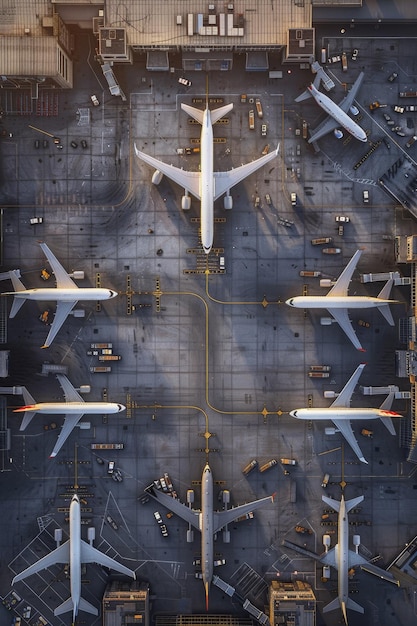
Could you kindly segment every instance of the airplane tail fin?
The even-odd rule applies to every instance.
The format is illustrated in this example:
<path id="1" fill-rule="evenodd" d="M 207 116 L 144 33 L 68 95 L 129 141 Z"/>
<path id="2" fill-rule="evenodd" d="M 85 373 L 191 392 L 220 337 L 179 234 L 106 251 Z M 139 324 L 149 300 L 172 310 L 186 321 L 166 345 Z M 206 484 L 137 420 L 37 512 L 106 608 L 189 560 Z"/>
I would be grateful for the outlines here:
<path id="1" fill-rule="evenodd" d="M 385 300 L 389 300 L 390 293 L 394 282 L 391 278 L 383 288 L 378 295 L 378 299 Z M 389 305 L 385 305 L 383 306 L 379 306 L 378 308 L 381 313 L 385 318 L 388 323 L 392 326 L 395 325 Z"/>
<path id="2" fill-rule="evenodd" d="M 392 435 L 396 434 L 395 428 L 391 417 L 387 416 L 381 416 L 380 419 L 384 425 Z M 390 411 L 393 401 L 395 397 L 395 392 L 391 392 L 387 397 L 381 405 L 380 409 L 384 411 Z"/>

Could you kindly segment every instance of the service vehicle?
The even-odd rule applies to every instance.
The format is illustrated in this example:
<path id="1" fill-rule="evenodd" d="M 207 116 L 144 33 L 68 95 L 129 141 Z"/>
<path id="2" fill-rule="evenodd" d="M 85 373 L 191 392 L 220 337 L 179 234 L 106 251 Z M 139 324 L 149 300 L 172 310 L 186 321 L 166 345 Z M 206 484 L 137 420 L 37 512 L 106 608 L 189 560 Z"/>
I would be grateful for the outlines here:
<path id="1" fill-rule="evenodd" d="M 416 141 L 417 140 L 417 136 L 415 135 L 409 139 L 405 145 L 408 148 L 412 146 Z"/>
<path id="2" fill-rule="evenodd" d="M 111 525 L 114 530 L 118 530 L 118 526 L 114 519 L 109 515 L 106 515 L 106 521 Z"/>
<path id="3" fill-rule="evenodd" d="M 91 443 L 90 445 L 90 449 L 94 450 L 95 449 L 124 449 L 124 443 Z"/>
<path id="4" fill-rule="evenodd" d="M 249 512 L 245 514 L 240 516 L 234 520 L 234 523 L 239 522 L 241 522 L 249 519 L 253 519 L 254 518 L 254 514 L 253 512 Z"/>
<path id="5" fill-rule="evenodd" d="M 323 248 L 322 251 L 323 254 L 339 254 L 341 253 L 341 249 L 336 247 L 333 247 L 329 248 Z"/>
<path id="6" fill-rule="evenodd" d="M 243 468 L 242 473 L 245 475 L 249 474 L 249 473 L 257 467 L 258 463 L 256 459 L 253 459 Z"/>
<path id="7" fill-rule="evenodd" d="M 285 458 L 281 458 L 279 462 L 283 465 L 289 465 L 293 466 L 297 465 L 297 461 L 295 459 Z"/>
<path id="8" fill-rule="evenodd" d="M 169 533 L 168 532 L 167 526 L 165 524 L 161 524 L 160 526 L 160 530 L 163 537 L 168 537 Z"/>
<path id="9" fill-rule="evenodd" d="M 87 149 L 88 147 L 87 141 L 84 139 L 81 140 L 81 145 L 83 149 Z"/>
<path id="10" fill-rule="evenodd" d="M 321 272 L 319 271 L 315 271 L 301 270 L 299 273 L 300 276 L 305 277 L 319 277 L 321 276 Z"/>
<path id="11" fill-rule="evenodd" d="M 329 482 L 330 477 L 329 473 L 325 473 L 322 480 L 322 485 L 321 483 L 322 488 L 326 488 Z M 322 518 L 323 520 L 323 517 Z"/>
<path id="12" fill-rule="evenodd" d="M 389 83 L 390 82 L 392 82 L 398 77 L 398 73 L 396 72 L 392 72 L 388 78 Z"/>
<path id="13" fill-rule="evenodd" d="M 244 104 L 247 102 L 247 94 L 241 94 L 240 98 L 240 102 Z"/>
<path id="14" fill-rule="evenodd" d="M 291 202 L 292 206 L 296 206 L 297 202 L 297 194 L 293 192 L 292 191 L 290 198 L 291 196 Z"/>
<path id="15" fill-rule="evenodd" d="M 113 347 L 113 343 L 109 343 L 105 342 L 107 343 L 91 343 L 90 346 L 91 349 L 102 349 L 111 348 Z"/>
<path id="16" fill-rule="evenodd" d="M 107 355 L 103 354 L 98 356 L 98 360 L 101 361 L 117 361 L 121 360 L 122 357 L 118 355 Z"/>
<path id="17" fill-rule="evenodd" d="M 314 371 L 323 372 L 323 371 L 328 372 L 331 370 L 331 366 L 327 365 L 310 365 L 310 371 Z"/>
<path id="18" fill-rule="evenodd" d="M 183 85 L 189 87 L 192 85 L 192 82 L 189 80 L 183 77 L 179 77 L 181 78 L 178 78 L 178 82 Z"/>
<path id="19" fill-rule="evenodd" d="M 278 461 L 276 459 L 272 459 L 270 460 L 261 466 L 259 467 L 259 471 L 262 473 L 266 471 L 276 465 Z"/>
<path id="20" fill-rule="evenodd" d="M 261 102 L 259 98 L 258 99 L 257 97 L 255 102 L 258 118 L 262 119 L 263 117 L 263 112 Z"/>
<path id="21" fill-rule="evenodd" d="M 342 71 L 345 72 L 346 72 L 348 68 L 347 57 L 346 53 L 344 51 L 341 56 Z"/>
<path id="22" fill-rule="evenodd" d="M 302 534 L 312 534 L 313 531 L 310 529 L 300 525 L 296 525 L 298 526 L 295 526 L 295 532 Z"/>
<path id="23" fill-rule="evenodd" d="M 109 366 L 95 366 L 89 368 L 91 373 L 108 373 L 112 371 L 112 368 Z"/>
<path id="24" fill-rule="evenodd" d="M 373 431 L 372 431 L 368 429 L 363 428 L 360 432 L 362 433 L 360 434 L 366 437 L 371 438 L 373 437 Z"/>
<path id="25" fill-rule="evenodd" d="M 108 463 L 108 467 L 107 472 L 108 474 L 112 474 L 114 472 L 115 466 L 115 462 L 113 461 L 109 461 Z"/>
<path id="26" fill-rule="evenodd" d="M 100 103 L 96 95 L 91 95 L 91 97 L 90 97 L 92 102 L 94 106 L 99 106 Z"/>
<path id="27" fill-rule="evenodd" d="M 253 130 L 255 128 L 255 124 L 254 120 L 255 120 L 254 114 L 254 110 L 251 109 L 248 114 L 249 128 L 249 129 Z"/>
<path id="28" fill-rule="evenodd" d="M 30 219 L 30 223 L 31 225 L 42 224 L 43 222 L 43 217 L 33 217 L 31 218 Z"/>
<path id="29" fill-rule="evenodd" d="M 311 242 L 312 245 L 319 245 L 332 243 L 332 237 L 324 237 L 320 238 L 312 239 Z"/>
<path id="30" fill-rule="evenodd" d="M 363 202 L 365 203 L 369 203 L 369 191 L 367 190 L 363 190 Z"/>
<path id="31" fill-rule="evenodd" d="M 349 223 L 350 221 L 350 217 L 346 216 L 336 216 L 335 219 L 336 223 Z"/>
<path id="32" fill-rule="evenodd" d="M 308 372 L 308 377 L 313 378 L 329 378 L 330 376 L 329 372 L 321 371 L 312 371 Z"/>
<path id="33" fill-rule="evenodd" d="M 267 205 L 271 205 L 272 203 L 271 197 L 269 193 L 265 194 L 265 200 Z"/>
<path id="34" fill-rule="evenodd" d="M 266 124 L 262 124 L 261 127 L 261 136 L 265 137 L 267 134 L 267 126 Z"/>
<path id="35" fill-rule="evenodd" d="M 45 281 L 49 279 L 51 275 L 46 268 L 43 268 L 41 271 L 40 275 L 41 279 Z"/>

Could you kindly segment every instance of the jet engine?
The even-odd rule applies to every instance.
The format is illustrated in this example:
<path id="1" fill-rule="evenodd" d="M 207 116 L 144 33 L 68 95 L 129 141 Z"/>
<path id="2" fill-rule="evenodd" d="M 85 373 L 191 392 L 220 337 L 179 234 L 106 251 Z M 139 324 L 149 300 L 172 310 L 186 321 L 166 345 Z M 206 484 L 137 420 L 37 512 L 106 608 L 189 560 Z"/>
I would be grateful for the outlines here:
<path id="1" fill-rule="evenodd" d="M 161 182 L 163 175 L 164 174 L 160 171 L 159 170 L 155 170 L 154 174 L 152 176 L 152 183 L 155 185 L 159 185 L 160 181 Z"/>
<path id="2" fill-rule="evenodd" d="M 224 208 L 225 210 L 229 210 L 232 209 L 233 205 L 233 199 L 231 195 L 227 194 L 224 198 Z"/>
<path id="3" fill-rule="evenodd" d="M 336 129 L 332 132 L 334 132 L 334 136 L 338 139 L 342 139 L 344 135 L 342 131 L 340 129 Z"/>
<path id="4" fill-rule="evenodd" d="M 186 211 L 190 210 L 191 206 L 191 197 L 188 195 L 183 195 L 182 197 L 181 204 L 181 208 Z"/>

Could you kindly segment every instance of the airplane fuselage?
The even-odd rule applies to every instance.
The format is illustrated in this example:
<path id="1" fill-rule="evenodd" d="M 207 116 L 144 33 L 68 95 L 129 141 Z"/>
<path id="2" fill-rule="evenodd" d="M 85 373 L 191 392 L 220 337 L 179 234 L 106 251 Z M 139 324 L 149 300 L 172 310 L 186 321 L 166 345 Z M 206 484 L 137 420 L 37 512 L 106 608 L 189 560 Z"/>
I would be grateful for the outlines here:
<path id="1" fill-rule="evenodd" d="M 297 419 L 314 421 L 317 420 L 365 420 L 382 418 L 387 417 L 403 417 L 399 414 L 392 411 L 388 411 L 377 408 L 361 408 L 339 407 L 329 407 L 327 408 L 301 408 L 290 412 L 291 416 Z"/>
<path id="2" fill-rule="evenodd" d="M 367 296 L 297 296 L 287 300 L 286 304 L 295 308 L 308 309 L 362 309 L 378 307 L 396 302 L 392 300 L 386 300 L 375 297 Z"/>
<path id="3" fill-rule="evenodd" d="M 39 301 L 66 301 L 73 302 L 74 300 L 79 301 L 94 301 L 111 299 L 118 295 L 116 291 L 103 288 L 80 288 L 76 289 L 54 288 L 36 288 L 22 291 L 12 292 L 9 294 L 2 294 L 5 295 L 12 295 L 18 299 L 20 298 Z"/>
<path id="4" fill-rule="evenodd" d="M 365 131 L 348 115 L 334 102 L 327 96 L 321 92 L 313 85 L 308 88 L 317 103 L 329 116 L 330 116 L 334 119 L 353 136 L 360 141 L 365 142 L 367 141 L 367 137 Z"/>
<path id="5" fill-rule="evenodd" d="M 80 505 L 78 496 L 74 495 L 71 502 L 69 516 L 69 542 L 70 564 L 70 591 L 73 604 L 73 618 L 77 616 L 81 595 L 81 526 Z"/>
<path id="6" fill-rule="evenodd" d="M 81 413 L 86 414 L 110 414 L 119 412 L 125 410 L 125 406 L 119 403 L 101 402 L 70 402 L 66 403 L 62 402 L 60 403 L 37 403 L 33 405 L 24 406 L 14 410 L 14 412 L 23 412 L 30 411 L 37 412 L 41 414 L 77 414 Z"/>
<path id="7" fill-rule="evenodd" d="M 201 175 L 200 180 L 201 216 L 201 238 L 204 251 L 207 255 L 213 246 L 214 212 L 214 180 L 213 171 L 214 167 L 213 162 L 213 131 L 210 111 L 208 107 L 204 110 L 200 142 L 201 149 L 200 168 Z"/>
<path id="8" fill-rule="evenodd" d="M 207 463 L 203 470 L 202 478 L 201 497 L 200 530 L 201 528 L 201 555 L 202 577 L 206 592 L 206 605 L 208 601 L 208 593 L 213 575 L 214 543 L 213 534 L 213 481 L 211 469 Z"/>

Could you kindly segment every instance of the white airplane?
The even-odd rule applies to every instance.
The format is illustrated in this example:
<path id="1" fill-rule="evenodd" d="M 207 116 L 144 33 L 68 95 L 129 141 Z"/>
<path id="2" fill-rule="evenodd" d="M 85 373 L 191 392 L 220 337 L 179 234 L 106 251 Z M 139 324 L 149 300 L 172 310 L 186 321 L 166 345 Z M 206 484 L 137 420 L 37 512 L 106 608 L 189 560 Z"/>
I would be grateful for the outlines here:
<path id="1" fill-rule="evenodd" d="M 306 91 L 296 98 L 296 103 L 308 98 L 313 97 L 319 106 L 327 113 L 329 117 L 313 131 L 308 142 L 311 143 L 317 140 L 341 126 L 359 141 L 366 142 L 367 136 L 364 130 L 347 114 L 349 110 L 357 111 L 356 107 L 352 110 L 354 100 L 364 78 L 364 74 L 362 71 L 351 89 L 338 105 L 326 95 L 319 91 L 318 88 L 321 79 L 319 73 L 316 77 L 312 85 L 309 86 Z"/>
<path id="2" fill-rule="evenodd" d="M 138 150 L 135 144 L 135 150 L 137 157 L 156 169 L 152 177 L 152 182 L 157 185 L 161 180 L 164 174 L 179 185 L 183 187 L 185 191 L 181 204 L 183 210 L 189 210 L 191 206 L 190 193 L 201 202 L 201 235 L 202 245 L 205 253 L 209 254 L 213 244 L 214 218 L 214 201 L 225 193 L 224 204 L 224 209 L 232 209 L 233 201 L 229 190 L 234 186 L 277 156 L 279 148 L 270 153 L 263 156 L 256 160 L 227 172 L 215 172 L 213 162 L 213 130 L 212 125 L 229 112 L 233 107 L 232 103 L 211 111 L 208 109 L 208 97 L 204 111 L 185 104 L 181 104 L 182 109 L 201 124 L 200 155 L 200 172 L 187 171 L 165 163 Z"/>
<path id="3" fill-rule="evenodd" d="M 348 571 L 353 567 L 367 564 L 366 560 L 357 551 L 360 539 L 357 535 L 354 539 L 356 547 L 355 551 L 349 550 L 349 535 L 348 512 L 359 505 L 364 499 L 363 495 L 353 499 L 345 501 L 343 493 L 340 502 L 329 497 L 322 496 L 322 501 L 339 513 L 338 520 L 338 542 L 334 548 L 330 550 L 320 559 L 323 564 L 331 566 L 338 570 L 338 597 L 323 608 L 324 613 L 341 608 L 345 624 L 348 625 L 347 612 L 347 608 L 364 614 L 364 608 L 349 598 L 348 581 Z"/>
<path id="4" fill-rule="evenodd" d="M 286 304 L 292 307 L 304 309 L 327 309 L 328 311 L 338 323 L 356 348 L 361 351 L 365 351 L 362 347 L 360 342 L 352 326 L 348 313 L 348 309 L 355 309 L 378 308 L 390 325 L 394 327 L 394 321 L 389 306 L 390 303 L 398 303 L 399 301 L 388 299 L 394 280 L 389 280 L 380 292 L 377 297 L 363 296 L 348 296 L 348 288 L 352 277 L 363 250 L 358 250 L 354 255 L 332 288 L 326 296 L 297 296 L 287 300 Z"/>
<path id="5" fill-rule="evenodd" d="M 395 394 L 393 393 L 389 394 L 379 409 L 373 408 L 351 408 L 350 403 L 352 394 L 360 376 L 366 364 L 360 364 L 330 407 L 326 408 L 303 408 L 294 410 L 290 412 L 291 416 L 297 419 L 316 421 L 319 420 L 331 420 L 347 441 L 361 462 L 367 463 L 356 439 L 351 426 L 350 420 L 355 420 L 380 419 L 392 435 L 396 434 L 394 425 L 391 418 L 399 418 L 403 416 L 390 410 Z"/>
<path id="6" fill-rule="evenodd" d="M 57 373 L 57 377 L 65 396 L 65 402 L 37 403 L 25 387 L 22 389 L 24 398 L 26 405 L 20 408 L 14 410 L 14 412 L 25 412 L 20 428 L 21 431 L 25 430 L 28 425 L 36 413 L 45 414 L 65 414 L 64 423 L 50 458 L 55 457 L 69 436 L 84 414 L 106 414 L 117 413 L 125 410 L 125 406 L 119 403 L 103 402 L 86 402 L 75 389 L 66 376 Z"/>
<path id="7" fill-rule="evenodd" d="M 208 610 L 209 590 L 213 575 L 214 545 L 214 535 L 238 517 L 263 506 L 267 503 L 274 501 L 274 496 L 267 497 L 229 509 L 218 512 L 213 510 L 213 479 L 211 470 L 207 462 L 203 470 L 201 485 L 201 511 L 191 509 L 192 497 L 188 497 L 192 490 L 187 493 L 190 508 L 165 493 L 151 487 L 146 491 L 164 506 L 187 522 L 191 526 L 201 532 L 201 558 L 202 576 L 206 597 L 206 610 Z M 229 530 L 223 530 L 223 541 L 230 542 L 230 534 Z M 193 542 L 193 531 L 189 530 L 187 534 L 187 542 Z"/>
<path id="8" fill-rule="evenodd" d="M 20 274 L 17 270 L 10 271 L 10 277 L 15 291 L 1 294 L 2 296 L 13 295 L 14 299 L 9 317 L 13 319 L 26 300 L 47 301 L 57 301 L 57 306 L 53 322 L 43 348 L 49 347 L 69 314 L 78 301 L 94 301 L 105 300 L 116 297 L 118 295 L 116 291 L 104 288 L 79 288 L 71 278 L 45 243 L 39 243 L 42 249 L 49 262 L 55 276 L 57 287 L 53 289 L 49 288 L 42 288 L 26 289 L 19 278 Z"/>
<path id="9" fill-rule="evenodd" d="M 69 515 L 69 539 L 50 553 L 14 577 L 12 585 L 40 571 L 57 564 L 65 564 L 69 563 L 71 596 L 54 610 L 54 615 L 58 616 L 72 610 L 74 624 L 79 610 L 87 612 L 94 615 L 98 615 L 98 609 L 81 596 L 81 563 L 96 563 L 136 579 L 135 572 L 120 564 L 81 539 L 81 527 L 80 504 L 78 497 L 75 493 L 71 501 Z"/>

